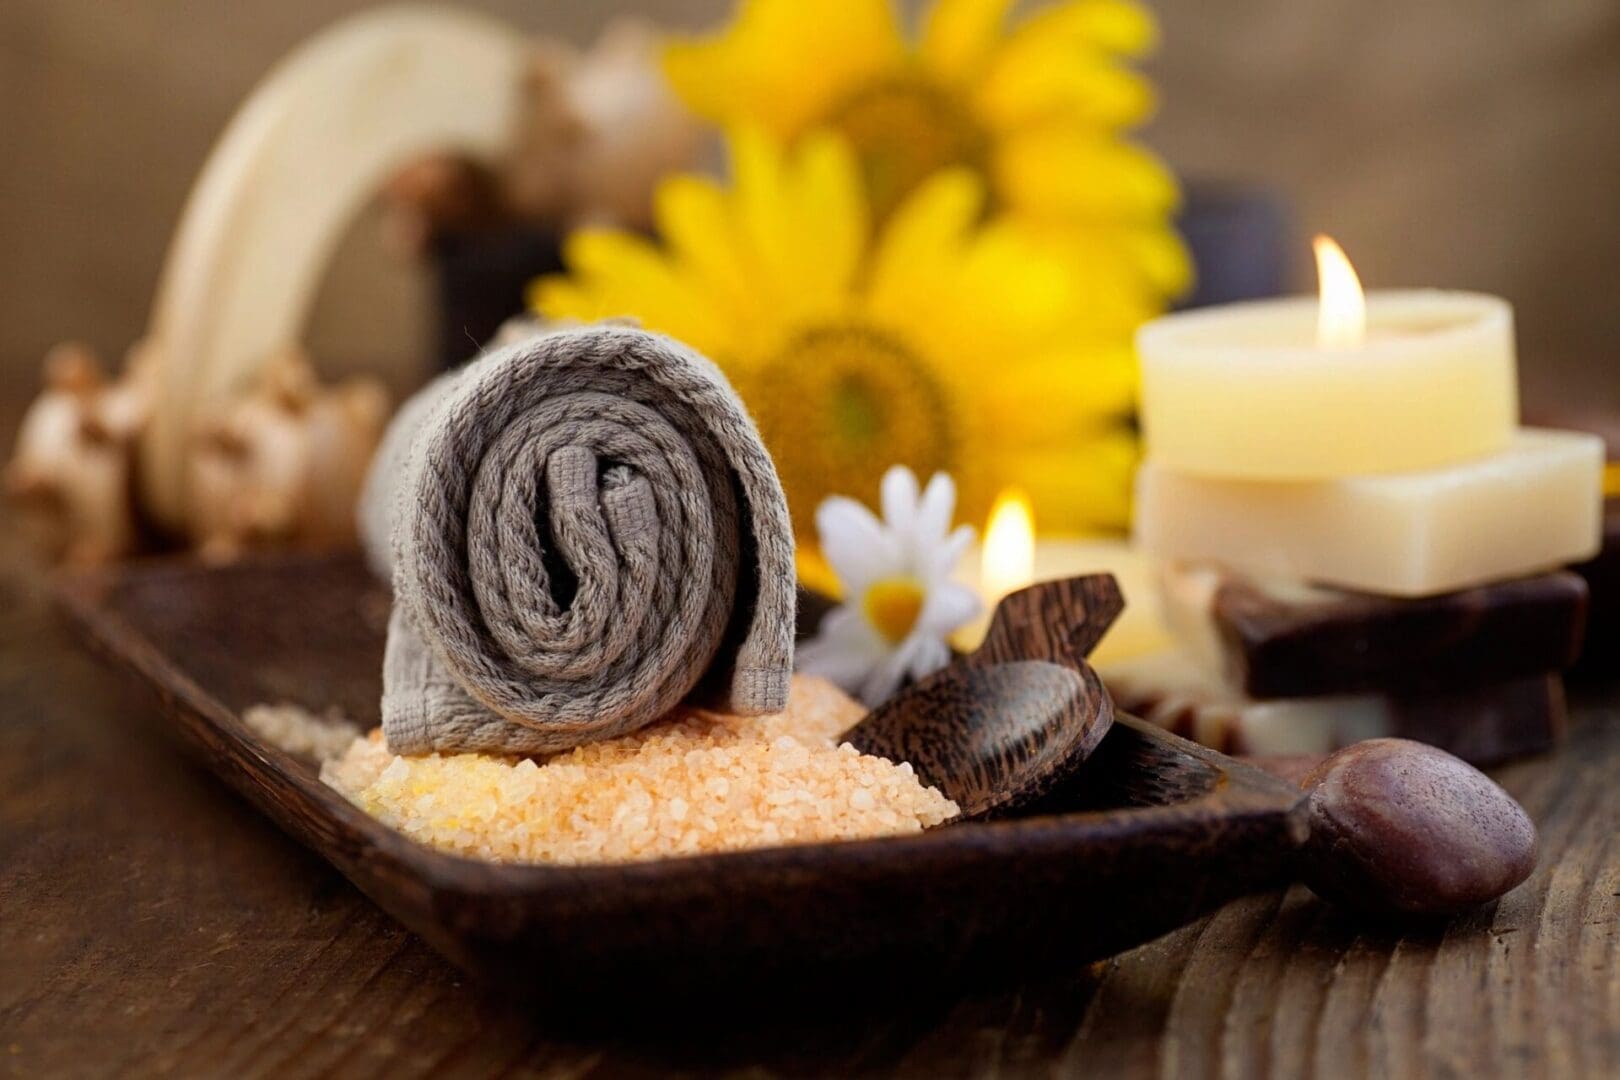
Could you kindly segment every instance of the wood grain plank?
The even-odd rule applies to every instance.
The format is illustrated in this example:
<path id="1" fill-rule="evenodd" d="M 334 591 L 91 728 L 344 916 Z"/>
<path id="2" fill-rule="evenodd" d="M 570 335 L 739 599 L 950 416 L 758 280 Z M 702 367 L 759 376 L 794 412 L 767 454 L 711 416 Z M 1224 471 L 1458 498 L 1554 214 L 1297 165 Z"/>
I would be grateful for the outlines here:
<path id="1" fill-rule="evenodd" d="M 1543 863 L 1532 879 L 1493 908 L 1439 927 L 1379 927 L 1338 914 L 1300 890 L 1240 899 L 1200 922 L 1104 963 L 1017 987 L 964 993 L 946 988 L 850 1014 L 835 1000 L 808 1000 L 784 984 L 772 1020 L 741 1030 L 695 1005 L 676 1022 L 650 1013 L 591 1026 L 546 1016 L 480 989 L 173 749 L 147 699 L 85 657 L 50 616 L 33 576 L 0 569 L 0 696 L 10 707 L 0 731 L 0 992 L 0 1075 L 374 1076 L 865 1075 L 1053 1075 L 1213 1077 L 1261 1074 L 1321 1076 L 1614 1076 L 1620 1060 L 1620 711 L 1614 691 L 1578 703 L 1571 743 L 1558 755 L 1516 764 L 1498 773 L 1543 828 Z"/>

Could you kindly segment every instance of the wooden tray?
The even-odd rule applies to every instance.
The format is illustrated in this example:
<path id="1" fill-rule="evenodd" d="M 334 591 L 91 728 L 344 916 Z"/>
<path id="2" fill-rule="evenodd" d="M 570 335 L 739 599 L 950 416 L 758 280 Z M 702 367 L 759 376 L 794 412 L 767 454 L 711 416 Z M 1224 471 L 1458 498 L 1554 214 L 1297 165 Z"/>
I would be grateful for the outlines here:
<path id="1" fill-rule="evenodd" d="M 319 781 L 314 768 L 259 740 L 239 719 L 255 703 L 295 702 L 319 712 L 334 704 L 360 724 L 376 724 L 388 596 L 353 558 L 281 557 L 213 569 L 182 561 L 136 563 L 61 580 L 58 593 L 67 612 L 101 652 L 136 672 L 154 688 L 180 733 L 213 770 L 295 838 L 321 854 L 380 906 L 466 969 L 543 1001 L 616 1001 L 721 985 L 742 993 L 764 984 L 844 979 L 870 993 L 913 981 L 1001 978 L 1075 966 L 1149 940 L 1243 893 L 1284 885 L 1302 832 L 1300 793 L 1278 779 L 1121 716 L 1054 813 L 1017 820 L 947 826 L 920 835 L 582 868 L 496 865 L 433 852 L 373 820 Z"/>

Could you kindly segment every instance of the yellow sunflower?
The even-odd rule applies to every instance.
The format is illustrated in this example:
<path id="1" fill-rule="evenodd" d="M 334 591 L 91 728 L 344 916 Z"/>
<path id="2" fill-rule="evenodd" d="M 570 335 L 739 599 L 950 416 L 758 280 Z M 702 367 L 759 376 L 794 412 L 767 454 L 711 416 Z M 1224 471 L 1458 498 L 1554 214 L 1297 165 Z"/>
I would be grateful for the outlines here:
<path id="1" fill-rule="evenodd" d="M 731 139 L 731 187 L 697 175 L 671 176 L 657 190 L 656 217 L 662 244 L 625 231 L 587 228 L 570 236 L 564 251 L 571 273 L 539 279 L 530 302 L 546 318 L 590 320 L 625 315 L 685 341 L 714 358 L 738 386 L 777 462 L 797 528 L 807 536 L 820 499 L 835 492 L 873 502 L 884 470 L 904 464 L 923 477 L 943 469 L 958 478 L 963 518 L 980 522 L 999 488 L 1016 483 L 1030 492 L 1044 527 L 1077 530 L 1124 526 L 1136 445 L 1127 421 L 1135 389 L 1128 330 L 1144 316 L 1151 301 L 1085 260 L 1060 257 L 1019 222 L 983 219 L 984 186 L 978 176 L 963 167 L 943 170 L 923 183 L 875 231 L 857 162 L 847 141 L 827 133 L 808 136 L 787 150 L 757 130 Z"/>
<path id="2" fill-rule="evenodd" d="M 902 31 L 889 0 L 741 0 L 732 23 L 716 36 L 675 42 L 665 52 L 665 68 L 678 93 L 696 113 L 725 125 L 755 124 L 788 142 L 820 127 L 843 133 L 856 150 L 876 215 L 880 220 L 940 167 L 965 166 L 984 176 L 990 190 L 988 208 L 1035 220 L 1047 231 L 1077 229 L 1092 250 L 1107 244 L 1166 297 L 1186 286 L 1191 265 L 1169 222 L 1179 197 L 1172 176 L 1152 154 L 1120 137 L 1120 132 L 1146 118 L 1154 104 L 1151 86 L 1126 63 L 1151 48 L 1157 35 L 1151 15 L 1134 0 L 1062 0 L 1008 26 L 1009 0 L 937 0 L 927 12 L 915 42 Z"/>

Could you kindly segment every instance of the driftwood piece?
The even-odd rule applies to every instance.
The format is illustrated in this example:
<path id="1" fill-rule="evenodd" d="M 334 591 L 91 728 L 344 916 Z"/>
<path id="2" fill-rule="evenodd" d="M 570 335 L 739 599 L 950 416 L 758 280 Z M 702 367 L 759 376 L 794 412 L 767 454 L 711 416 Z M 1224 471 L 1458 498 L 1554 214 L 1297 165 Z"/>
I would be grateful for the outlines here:
<path id="1" fill-rule="evenodd" d="M 377 379 L 353 378 L 329 387 L 321 385 L 307 356 L 299 350 L 285 350 L 271 361 L 251 393 L 206 411 L 188 465 L 188 531 L 205 559 L 231 559 L 255 547 L 337 548 L 355 545 L 355 508 L 371 457 L 380 439 L 388 413 L 388 395 Z"/>
<path id="2" fill-rule="evenodd" d="M 245 388 L 277 353 L 298 341 L 330 251 L 354 216 L 404 162 L 451 148 L 489 162 L 505 151 L 518 118 L 528 41 L 519 31 L 488 18 L 445 8 L 394 7 L 361 13 L 329 27 L 286 57 L 244 103 L 213 150 L 190 195 L 161 277 L 148 332 L 160 360 L 160 382 L 153 422 L 142 435 L 139 478 L 145 506 L 161 526 L 179 532 L 187 521 L 188 456 L 209 408 Z"/>
<path id="3" fill-rule="evenodd" d="M 14 454 L 5 471 L 6 493 L 24 507 L 33 521 L 38 539 L 51 557 L 75 565 L 92 565 L 130 554 L 138 546 L 139 532 L 132 483 L 134 441 L 150 414 L 154 374 L 150 352 L 141 344 L 132 349 L 125 371 L 111 380 L 89 347 L 66 342 L 52 349 L 45 359 L 44 390 L 30 406 L 21 423 Z"/>

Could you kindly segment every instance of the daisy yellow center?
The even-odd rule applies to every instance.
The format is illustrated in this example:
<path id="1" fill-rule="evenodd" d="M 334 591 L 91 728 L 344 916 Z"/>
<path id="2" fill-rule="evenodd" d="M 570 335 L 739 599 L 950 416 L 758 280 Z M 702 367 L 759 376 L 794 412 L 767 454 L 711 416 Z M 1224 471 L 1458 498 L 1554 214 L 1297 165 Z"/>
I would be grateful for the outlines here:
<path id="1" fill-rule="evenodd" d="M 926 596 L 925 589 L 912 577 L 898 576 L 879 580 L 867 588 L 862 599 L 862 607 L 867 620 L 889 644 L 896 645 L 904 641 L 911 631 L 920 615 Z"/>
<path id="2" fill-rule="evenodd" d="M 908 75 L 862 85 L 839 101 L 827 115 L 825 123 L 843 133 L 855 150 L 864 173 L 873 211 L 880 220 L 893 211 L 922 181 L 944 167 L 964 164 L 982 173 L 985 167 L 987 138 L 959 98 L 918 75 Z"/>
<path id="3" fill-rule="evenodd" d="M 839 494 L 865 499 L 876 493 L 881 474 L 892 465 L 905 464 L 924 477 L 936 471 L 953 471 L 956 440 L 948 391 L 924 359 L 891 334 L 852 322 L 815 326 L 797 335 L 753 376 L 750 398 L 765 443 L 772 453 L 799 534 L 811 535 L 815 509 L 826 496 Z"/>

